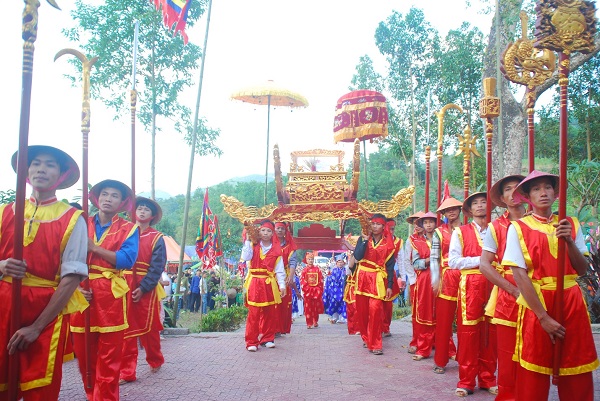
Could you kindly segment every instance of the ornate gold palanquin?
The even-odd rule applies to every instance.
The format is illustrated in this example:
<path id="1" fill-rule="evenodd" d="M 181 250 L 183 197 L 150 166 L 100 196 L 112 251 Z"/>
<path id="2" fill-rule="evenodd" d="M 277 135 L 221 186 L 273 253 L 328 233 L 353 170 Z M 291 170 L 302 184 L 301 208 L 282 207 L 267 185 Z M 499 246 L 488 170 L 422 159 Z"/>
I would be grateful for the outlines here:
<path id="1" fill-rule="evenodd" d="M 221 195 L 221 201 L 226 212 L 246 226 L 255 224 L 262 220 L 293 222 L 318 222 L 337 219 L 340 223 L 340 235 L 344 235 L 345 222 L 350 219 L 358 219 L 364 232 L 369 232 L 368 218 L 375 213 L 380 213 L 390 218 L 395 217 L 412 203 L 414 192 L 414 186 L 402 189 L 391 199 L 377 202 L 365 201 L 359 202 L 356 198 L 358 190 L 360 158 L 360 143 L 357 139 L 354 144 L 353 164 L 350 181 L 346 179 L 347 173 L 343 164 L 344 151 L 338 150 L 325 150 L 321 149 L 292 152 L 287 185 L 284 186 L 278 145 L 274 145 L 274 161 L 276 190 L 279 204 L 276 206 L 272 204 L 260 208 L 245 205 L 233 197 Z M 341 237 L 330 238 L 330 234 L 321 236 L 315 231 L 315 235 L 319 236 L 322 242 L 324 238 L 329 239 L 321 245 L 335 246 L 330 249 L 340 249 Z M 334 163 L 328 166 L 327 171 L 318 171 L 321 159 L 317 158 L 334 158 Z M 304 239 L 296 238 L 297 244 L 302 247 Z M 303 165 L 299 160 L 303 158 L 309 161 Z"/>

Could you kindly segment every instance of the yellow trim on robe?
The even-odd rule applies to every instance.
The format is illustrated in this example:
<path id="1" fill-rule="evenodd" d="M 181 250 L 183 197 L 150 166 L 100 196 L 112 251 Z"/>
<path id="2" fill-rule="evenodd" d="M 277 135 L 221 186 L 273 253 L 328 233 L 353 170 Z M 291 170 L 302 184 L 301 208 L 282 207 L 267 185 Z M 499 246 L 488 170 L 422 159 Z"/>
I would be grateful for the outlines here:
<path id="1" fill-rule="evenodd" d="M 244 283 L 244 287 L 246 295 L 246 302 L 248 305 L 261 307 L 264 306 L 279 304 L 281 303 L 280 293 L 277 281 L 275 278 L 275 272 L 269 272 L 268 269 L 258 268 L 260 269 L 254 269 L 250 268 L 252 269 L 248 269 L 248 274 Z M 267 273 L 267 277 L 265 280 L 265 284 L 271 284 L 274 299 L 273 301 L 261 302 L 260 303 L 254 302 L 248 300 L 248 291 L 250 284 L 251 278 L 254 277 L 253 272 L 258 273 Z M 261 258 L 264 258 L 261 248 Z M 265 277 L 264 275 L 256 276 L 257 277 Z"/>
<path id="2" fill-rule="evenodd" d="M 463 325 L 476 325 L 481 322 L 485 320 L 485 315 L 484 315 L 477 319 L 473 320 L 467 320 L 466 294 L 466 280 L 468 275 L 482 274 L 479 269 L 465 269 L 461 271 L 461 279 L 459 285 L 460 290 L 459 293 L 463 295 L 460 297 L 461 307 L 461 317 Z"/>

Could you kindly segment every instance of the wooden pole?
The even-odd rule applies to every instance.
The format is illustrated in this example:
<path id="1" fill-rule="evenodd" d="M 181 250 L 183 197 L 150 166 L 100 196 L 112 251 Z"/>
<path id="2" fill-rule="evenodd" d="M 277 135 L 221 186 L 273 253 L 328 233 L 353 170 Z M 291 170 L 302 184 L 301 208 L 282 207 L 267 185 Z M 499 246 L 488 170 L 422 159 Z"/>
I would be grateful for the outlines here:
<path id="1" fill-rule="evenodd" d="M 426 214 L 429 210 L 429 206 L 430 176 L 430 162 L 431 148 L 430 146 L 426 146 L 425 151 L 426 168 L 425 187 L 425 212 Z"/>

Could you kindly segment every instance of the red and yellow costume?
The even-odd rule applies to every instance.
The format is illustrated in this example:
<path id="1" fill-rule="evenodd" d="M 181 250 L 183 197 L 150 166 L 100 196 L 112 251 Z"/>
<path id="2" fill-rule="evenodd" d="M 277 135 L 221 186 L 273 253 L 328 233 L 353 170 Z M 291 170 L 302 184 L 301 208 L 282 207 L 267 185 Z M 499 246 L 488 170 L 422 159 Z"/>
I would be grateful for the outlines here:
<path id="1" fill-rule="evenodd" d="M 516 363 L 512 358 L 515 349 L 518 306 L 514 297 L 506 291 L 494 286 L 486 308 L 486 316 L 491 317 L 491 323 L 496 324 L 498 371 L 497 375 L 498 387 L 498 396 L 495 401 L 514 400 L 514 394 L 516 371 Z M 497 247 L 494 266 L 503 277 L 513 285 L 516 286 L 510 266 L 501 266 L 506 246 L 507 231 L 510 226 L 509 212 L 507 210 L 503 215 L 493 221 L 488 227 Z"/>
<path id="2" fill-rule="evenodd" d="M 594 396 L 592 372 L 599 366 L 586 305 L 576 280 L 577 274 L 567 254 L 565 261 L 564 294 L 563 302 L 564 320 L 561 324 L 567 329 L 562 345 L 558 385 L 559 398 L 563 399 L 582 400 L 592 400 Z M 524 300 L 522 296 L 516 301 L 519 305 L 515 357 L 518 361 L 516 388 L 516 400 L 530 400 L 547 399 L 549 384 L 549 377 L 553 371 L 553 358 L 555 350 L 550 338 Z M 555 303 L 557 268 L 557 256 L 558 240 L 555 234 L 558 219 L 555 215 L 549 222 L 531 214 L 511 224 L 516 230 L 529 276 L 542 304 L 550 316 L 555 316 L 557 307 Z M 578 219 L 567 217 L 573 227 L 571 236 L 575 239 L 579 226 Z M 516 266 L 504 258 L 503 266 Z"/>
<path id="3" fill-rule="evenodd" d="M 89 286 L 93 296 L 89 309 L 90 321 L 90 354 L 86 356 L 84 341 L 85 319 L 82 313 L 72 314 L 71 319 L 74 348 L 84 383 L 86 379 L 86 358 L 90 358 L 92 389 L 85 388 L 88 400 L 119 400 L 119 376 L 124 335 L 125 331 L 128 327 L 126 309 L 127 299 L 126 294 L 129 289 L 122 270 L 118 270 L 108 262 L 96 254 L 90 253 L 88 258 L 89 270 Z M 125 240 L 132 236 L 138 235 L 138 226 L 115 215 L 112 219 L 110 226 L 105 230 L 101 238 L 96 238 L 95 227 L 95 215 L 88 218 L 88 236 L 93 239 L 96 245 L 113 252 L 117 252 Z"/>
<path id="4" fill-rule="evenodd" d="M 292 288 L 288 284 L 286 287 L 286 295 L 281 298 L 281 304 L 277 304 L 278 326 L 276 332 L 287 334 L 291 333 L 292 317 Z M 283 225 L 286 229 L 285 245 L 281 245 L 282 258 L 286 274 L 286 283 L 290 273 L 290 269 L 296 267 L 295 259 L 292 263 L 292 258 L 295 258 L 295 254 L 296 246 L 293 240 L 293 238 L 286 224 L 284 223 L 276 223 L 275 226 Z"/>
<path id="5" fill-rule="evenodd" d="M 125 331 L 121 363 L 121 369 L 120 378 L 127 381 L 136 381 L 136 372 L 138 353 L 138 336 L 146 354 L 146 360 L 151 368 L 158 368 L 164 364 L 164 358 L 161 350 L 160 333 L 163 329 L 160 319 L 161 300 L 166 294 L 162 285 L 157 284 L 155 288 L 143 294 L 138 302 L 133 302 L 132 291 L 127 292 L 127 319 L 129 326 Z M 129 288 L 133 290 L 139 287 L 139 283 L 148 273 L 158 243 L 162 240 L 163 234 L 151 227 L 147 227 L 140 235 L 138 258 L 132 269 L 123 271 Z M 158 259 L 162 261 L 161 272 L 166 262 L 166 254 L 164 245 L 158 249 L 165 255 L 160 255 Z"/>
<path id="6" fill-rule="evenodd" d="M 307 265 L 302 271 L 300 280 L 304 299 L 304 315 L 305 313 L 307 327 L 314 327 L 318 326 L 319 313 L 320 314 L 324 313 L 323 294 L 323 277 L 320 267 L 313 265 Z"/>
<path id="7" fill-rule="evenodd" d="M 246 292 L 245 302 L 248 310 L 245 335 L 246 347 L 257 346 L 262 342 L 273 342 L 277 326 L 276 305 L 281 303 L 280 291 L 276 277 L 275 268 L 282 254 L 278 241 L 273 237 L 274 241 L 266 254 L 262 250 L 261 243 L 252 246 L 252 257 L 244 285 Z M 261 340 L 257 338 L 262 334 Z"/>
<path id="8" fill-rule="evenodd" d="M 416 338 L 416 350 L 415 354 L 424 357 L 429 357 L 433 346 L 435 329 L 434 304 L 434 296 L 431 284 L 431 273 L 428 266 L 424 270 L 415 269 L 417 277 L 413 290 L 413 308 L 415 316 L 414 324 L 416 324 L 415 332 Z M 418 253 L 419 259 L 426 259 L 430 257 L 431 243 L 424 235 L 418 236 L 414 235 L 410 237 L 411 247 Z M 415 260 L 413 255 L 413 261 Z"/>
<path id="9" fill-rule="evenodd" d="M 393 302 L 400 294 L 400 288 L 398 283 L 398 279 L 395 270 L 392 291 L 392 296 L 388 299 L 384 300 L 384 319 L 382 325 L 382 333 L 389 333 L 393 314 Z M 399 251 L 403 245 L 403 240 L 394 236 L 395 252 L 397 256 Z"/>
<path id="10" fill-rule="evenodd" d="M 366 242 L 360 237 L 355 252 L 356 258 L 363 256 L 358 262 L 355 293 L 360 335 L 370 351 L 382 349 L 382 330 L 384 315 L 384 301 L 389 283 L 388 274 L 393 274 L 393 265 L 396 254 L 396 247 L 392 237 L 388 232 L 383 234 L 377 244 L 371 236 Z M 364 255 L 359 255 L 359 248 L 364 249 Z M 385 220 L 381 224 L 385 226 Z"/>
<path id="11" fill-rule="evenodd" d="M 491 324 L 486 334 L 484 309 L 488 299 L 488 281 L 477 267 L 460 270 L 461 278 L 459 286 L 458 319 L 457 335 L 458 339 L 458 349 L 457 360 L 459 364 L 459 381 L 456 387 L 473 391 L 477 379 L 479 388 L 489 389 L 496 386 L 496 380 L 495 376 L 496 366 L 495 328 Z M 474 222 L 455 229 L 462 248 L 462 257 L 480 257 L 482 253 L 482 237 Z"/>
<path id="12" fill-rule="evenodd" d="M 23 259 L 27 262 L 27 274 L 22 280 L 21 299 L 21 326 L 26 327 L 32 325 L 48 305 L 59 284 L 61 276 L 61 264 L 64 251 L 81 212 L 65 203 L 54 198 L 48 201 L 36 203 L 35 198 L 25 202 L 25 210 Z M 24 350 L 18 351 L 20 396 L 27 400 L 57 400 L 60 391 L 63 357 L 67 348 L 69 332 L 69 313 L 85 309 L 87 303 L 77 291 L 63 310 L 55 319 L 46 326 L 37 339 Z M 0 399 L 7 399 L 8 381 L 8 354 L 7 345 L 10 339 L 10 311 L 18 305 L 12 305 L 12 278 L 7 276 L 0 279 Z M 14 225 L 14 204 L 0 205 L 0 261 L 13 257 Z"/>
<path id="13" fill-rule="evenodd" d="M 452 328 L 456 315 L 457 306 L 458 288 L 461 275 L 459 270 L 455 269 L 450 269 L 448 265 L 448 258 L 449 246 L 453 228 L 447 223 L 438 227 L 435 231 L 440 241 L 440 286 L 435 302 L 436 317 L 434 362 L 436 366 L 444 368 L 447 365 L 449 358 L 456 356 L 457 352 L 452 333 Z"/>
<path id="14" fill-rule="evenodd" d="M 358 318 L 356 312 L 355 286 L 356 280 L 357 271 L 356 267 L 352 273 L 352 274 L 346 276 L 346 285 L 344 291 L 343 299 L 346 304 L 347 322 L 347 327 L 349 335 L 353 335 L 359 332 L 358 325 Z"/>

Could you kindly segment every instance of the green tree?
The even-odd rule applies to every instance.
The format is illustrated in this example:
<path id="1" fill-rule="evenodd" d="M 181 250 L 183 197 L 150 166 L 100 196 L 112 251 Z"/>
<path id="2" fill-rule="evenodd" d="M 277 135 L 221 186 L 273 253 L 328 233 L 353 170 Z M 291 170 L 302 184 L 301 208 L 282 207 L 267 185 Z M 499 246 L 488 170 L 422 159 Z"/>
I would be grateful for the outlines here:
<path id="1" fill-rule="evenodd" d="M 175 37 L 163 26 L 161 13 L 149 2 L 124 2 L 116 0 L 108 0 L 97 6 L 90 5 L 77 0 L 72 15 L 78 25 L 62 31 L 68 39 L 80 44 L 85 53 L 100 57 L 91 74 L 91 94 L 116 111 L 116 118 L 124 116 L 129 110 L 129 96 L 124 94 L 131 85 L 130 69 L 135 20 L 139 21 L 140 25 L 137 71 L 142 80 L 135 86 L 138 93 L 137 114 L 141 123 L 150 131 L 152 144 L 151 181 L 151 197 L 155 198 L 155 139 L 157 132 L 174 130 L 184 134 L 190 144 L 192 128 L 190 108 L 180 102 L 179 95 L 194 83 L 194 72 L 202 55 L 200 47 L 191 43 L 185 45 L 180 35 Z M 206 127 L 203 120 L 198 130 L 199 144 L 196 150 L 197 154 L 220 153 L 213 143 L 219 132 Z M 192 27 L 204 11 L 205 1 L 193 1 L 190 6 L 187 24 Z M 73 62 L 76 69 L 81 71 L 81 65 Z M 75 75 L 70 75 L 71 82 L 76 83 Z"/>

